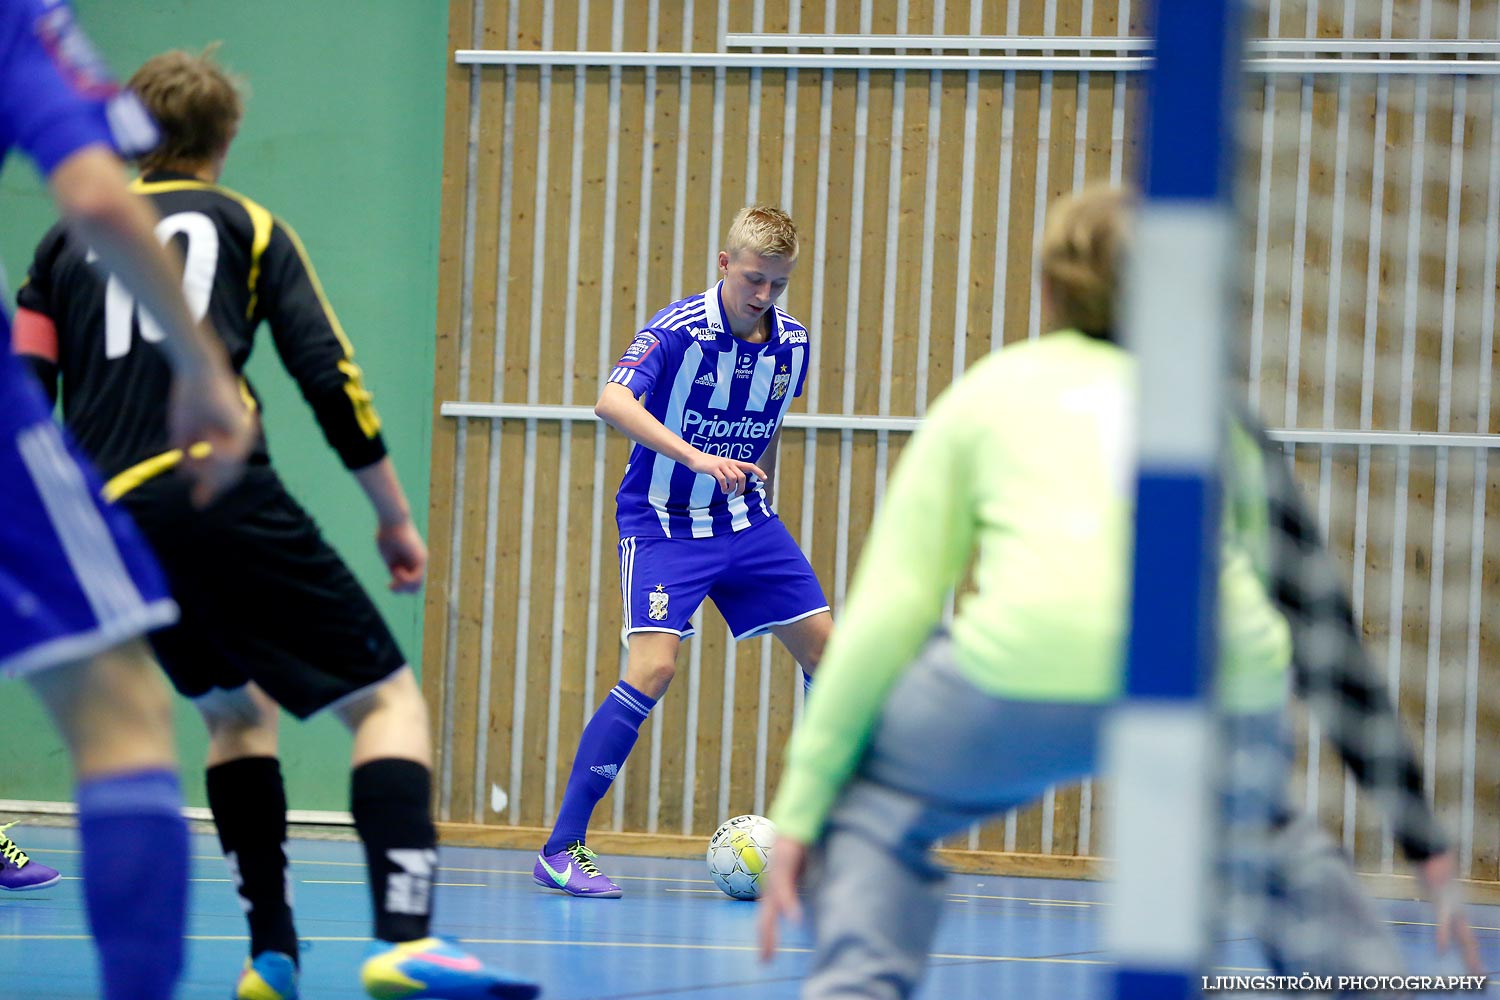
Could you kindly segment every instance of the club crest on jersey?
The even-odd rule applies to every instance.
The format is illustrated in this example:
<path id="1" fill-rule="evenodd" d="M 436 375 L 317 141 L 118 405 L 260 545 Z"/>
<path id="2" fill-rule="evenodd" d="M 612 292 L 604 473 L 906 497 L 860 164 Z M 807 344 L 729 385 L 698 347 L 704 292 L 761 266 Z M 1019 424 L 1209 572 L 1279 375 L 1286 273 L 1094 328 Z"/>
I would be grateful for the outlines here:
<path id="1" fill-rule="evenodd" d="M 655 591 L 648 594 L 649 607 L 648 615 L 651 620 L 661 621 L 666 619 L 668 612 L 669 595 L 665 592 L 663 584 L 657 584 Z"/>
<path id="2" fill-rule="evenodd" d="M 788 391 L 791 377 L 787 365 L 783 364 L 773 379 L 771 397 L 774 400 L 782 399 Z"/>

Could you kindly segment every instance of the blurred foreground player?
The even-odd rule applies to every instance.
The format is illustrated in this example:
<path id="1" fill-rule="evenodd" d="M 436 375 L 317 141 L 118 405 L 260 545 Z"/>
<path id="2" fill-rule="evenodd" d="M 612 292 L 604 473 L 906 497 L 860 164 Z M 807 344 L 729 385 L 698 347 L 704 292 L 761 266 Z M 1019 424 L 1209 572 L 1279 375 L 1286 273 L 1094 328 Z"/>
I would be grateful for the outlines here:
<path id="1" fill-rule="evenodd" d="M 1113 343 L 1117 263 L 1128 235 L 1129 200 L 1121 191 L 1092 188 L 1053 205 L 1042 241 L 1040 271 L 1052 331 L 1035 342 L 1006 347 L 976 364 L 939 401 L 906 449 L 862 558 L 844 617 L 823 662 L 823 676 L 789 748 L 788 768 L 771 813 L 780 833 L 759 920 L 763 953 L 775 950 L 778 917 L 797 914 L 796 884 L 807 880 L 816 944 L 804 998 L 905 998 L 916 990 L 941 910 L 942 874 L 929 855 L 934 842 L 985 817 L 1031 802 L 1049 786 L 1085 776 L 1095 768 L 1099 722 L 1120 689 L 1128 596 L 1132 471 L 1129 430 L 1135 367 L 1128 354 Z M 1320 573 L 1287 581 L 1287 547 L 1267 535 L 1288 530 L 1285 502 L 1267 505 L 1265 487 L 1286 485 L 1241 430 L 1228 472 L 1220 579 L 1220 704 L 1231 718 L 1276 721 L 1284 708 L 1288 661 L 1331 602 Z M 1393 724 L 1365 728 L 1381 740 L 1359 749 L 1350 763 L 1411 759 L 1388 705 L 1370 695 L 1345 711 L 1339 731 L 1347 737 L 1350 720 L 1385 710 Z M 1310 887 L 1297 872 L 1317 867 L 1317 844 L 1283 823 L 1275 869 L 1304 894 Z M 1419 777 L 1415 796 L 1401 787 L 1394 812 L 1422 856 L 1442 845 L 1411 810 L 1422 803 Z M 938 629 L 944 600 L 976 553 L 976 592 L 962 598 L 950 636 Z M 1451 883 L 1451 856 L 1422 866 L 1430 888 L 1441 901 Z M 1336 679 L 1298 680 L 1314 704 L 1341 689 Z M 1460 915 L 1440 906 L 1444 929 L 1473 944 Z M 1326 643 L 1298 662 L 1299 671 L 1332 668 L 1318 659 Z M 1319 972 L 1363 972 L 1352 948 L 1338 957 L 1352 964 Z M 1344 889 L 1355 881 L 1344 863 L 1335 878 Z M 1407 770 L 1379 768 L 1406 781 Z"/>
<path id="2" fill-rule="evenodd" d="M 106 1000 L 162 1000 L 171 996 L 181 969 L 188 859 L 167 694 L 139 636 L 177 617 L 159 572 L 127 518 L 100 500 L 98 480 L 51 420 L 50 408 L 9 348 L 11 325 L 0 313 L 0 620 L 0 677 L 26 677 L 53 717 L 73 757 L 86 899 Z M 202 330 L 179 289 L 176 265 L 153 237 L 156 218 L 147 203 L 129 193 L 116 151 L 149 145 L 156 135 L 138 103 L 121 95 L 61 0 L 0 0 L 0 160 L 11 145 L 20 147 L 41 170 L 74 239 L 160 319 L 163 374 L 160 385 L 164 443 L 191 451 L 181 489 L 204 503 L 236 477 L 250 441 L 251 427 L 218 343 Z M 6 845 L 5 879 L 13 888 L 33 865 L 0 833 Z"/>
<path id="3" fill-rule="evenodd" d="M 88 261 L 87 249 L 66 230 L 56 228 L 41 241 L 20 299 L 25 349 L 46 386 L 62 386 L 66 424 L 107 477 L 106 494 L 132 515 L 156 552 L 183 613 L 178 624 L 151 637 L 159 658 L 179 691 L 196 702 L 211 734 L 206 788 L 222 844 L 246 907 L 252 945 L 236 989 L 240 1000 L 291 1000 L 298 995 L 298 944 L 287 881 L 285 792 L 277 756 L 277 703 L 301 719 L 330 710 L 353 732 L 351 807 L 368 862 L 376 939 L 360 973 L 367 992 L 378 998 L 530 998 L 538 987 L 485 966 L 451 942 L 429 935 L 437 837 L 430 813 L 430 730 L 420 687 L 374 604 L 271 468 L 264 438 L 257 439 L 244 480 L 207 509 L 194 510 L 177 479 L 164 474 L 181 457 L 168 446 L 162 397 L 165 371 L 150 318 L 119 306 L 114 287 Z M 164 216 L 157 235 L 183 249 L 187 298 L 211 316 L 236 371 L 243 369 L 262 320 L 331 444 L 365 491 L 378 517 L 376 543 L 397 592 L 420 591 L 427 557 L 351 349 L 294 231 L 258 204 L 216 184 L 242 114 L 236 85 L 209 56 L 170 51 L 145 62 L 128 83 L 158 122 L 162 141 L 139 159 L 143 174 L 135 186 Z M 254 405 L 255 393 L 242 378 L 241 392 Z"/>

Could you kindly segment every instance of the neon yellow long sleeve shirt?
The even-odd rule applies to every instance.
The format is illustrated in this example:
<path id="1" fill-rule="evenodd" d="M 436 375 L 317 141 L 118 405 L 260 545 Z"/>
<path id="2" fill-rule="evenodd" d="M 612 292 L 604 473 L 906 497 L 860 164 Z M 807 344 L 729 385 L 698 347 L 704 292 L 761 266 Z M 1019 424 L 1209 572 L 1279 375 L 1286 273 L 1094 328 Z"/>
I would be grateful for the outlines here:
<path id="1" fill-rule="evenodd" d="M 982 692 L 1017 700 L 1102 703 L 1119 694 L 1127 609 L 1133 482 L 1133 361 L 1122 349 L 1074 331 L 1057 331 L 1030 343 L 1007 347 L 978 362 L 937 401 L 901 456 L 816 677 L 806 712 L 789 745 L 788 765 L 770 815 L 783 834 L 804 842 L 815 840 L 839 791 L 857 766 L 890 690 L 941 620 L 945 600 L 974 559 L 974 589 L 960 597 L 951 629 L 957 666 Z M 1230 670 L 1245 669 L 1275 679 L 1284 674 L 1290 647 L 1286 626 L 1263 596 L 1250 557 L 1225 559 L 1225 600 L 1241 605 L 1220 635 Z M 1283 694 L 1276 686 L 1262 699 L 1274 704 Z"/>

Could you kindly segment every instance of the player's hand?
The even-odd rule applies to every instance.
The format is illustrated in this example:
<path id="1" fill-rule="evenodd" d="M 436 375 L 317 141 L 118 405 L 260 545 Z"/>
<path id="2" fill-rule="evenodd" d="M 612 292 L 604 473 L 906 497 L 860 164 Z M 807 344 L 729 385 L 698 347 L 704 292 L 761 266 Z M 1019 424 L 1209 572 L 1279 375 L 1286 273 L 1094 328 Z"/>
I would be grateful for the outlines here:
<path id="1" fill-rule="evenodd" d="M 768 963 L 774 957 L 778 944 L 778 925 L 781 918 L 800 924 L 802 912 L 797 890 L 806 866 L 807 858 L 807 846 L 798 841 L 778 835 L 771 853 L 773 860 L 767 873 L 767 884 L 758 902 L 757 925 L 761 960 Z"/>
<path id="2" fill-rule="evenodd" d="M 416 593 L 422 589 L 428 553 L 424 542 L 410 517 L 392 524 L 383 524 L 377 529 L 376 544 L 381 557 L 391 574 L 389 589 L 396 593 Z"/>
<path id="3" fill-rule="evenodd" d="M 1439 953 L 1446 953 L 1452 943 L 1457 943 L 1466 971 L 1477 976 L 1485 971 L 1481 964 L 1477 943 L 1467 917 L 1456 878 L 1456 863 L 1451 851 L 1430 857 L 1419 866 L 1420 879 L 1436 910 L 1437 946 Z"/>
<path id="4" fill-rule="evenodd" d="M 743 494 L 749 486 L 749 477 L 753 475 L 763 481 L 767 478 L 766 473 L 759 467 L 754 464 L 718 456 L 712 456 L 700 451 L 688 464 L 695 473 L 712 476 L 720 486 L 721 491 L 731 497 Z"/>
<path id="5" fill-rule="evenodd" d="M 180 471 L 192 478 L 191 501 L 202 508 L 237 481 L 254 440 L 254 419 L 242 399 L 237 381 L 221 358 L 201 366 L 174 374 L 169 405 L 168 428 L 171 445 L 185 452 Z"/>

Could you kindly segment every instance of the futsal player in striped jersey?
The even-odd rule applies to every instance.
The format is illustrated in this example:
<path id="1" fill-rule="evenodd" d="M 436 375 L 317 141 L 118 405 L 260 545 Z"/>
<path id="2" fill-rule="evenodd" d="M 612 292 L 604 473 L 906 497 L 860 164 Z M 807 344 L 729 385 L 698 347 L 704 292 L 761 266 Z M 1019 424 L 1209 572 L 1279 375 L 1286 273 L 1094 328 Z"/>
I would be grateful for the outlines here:
<path id="1" fill-rule="evenodd" d="M 621 581 L 628 651 L 626 671 L 584 728 L 554 828 L 533 869 L 536 883 L 574 896 L 615 898 L 622 889 L 600 871 L 586 840 L 590 816 L 624 765 L 644 722 L 673 679 L 680 643 L 694 633 L 690 620 L 705 598 L 712 598 L 736 640 L 774 633 L 810 678 L 833 626 L 829 607 L 814 571 L 772 507 L 770 493 L 780 429 L 793 399 L 804 391 L 810 360 L 809 330 L 774 304 L 787 286 L 798 255 L 798 235 L 791 217 L 775 207 L 749 206 L 737 212 L 718 260 L 721 279 L 712 288 L 666 306 L 636 335 L 611 371 L 594 411 L 636 443 L 616 497 Z"/>

